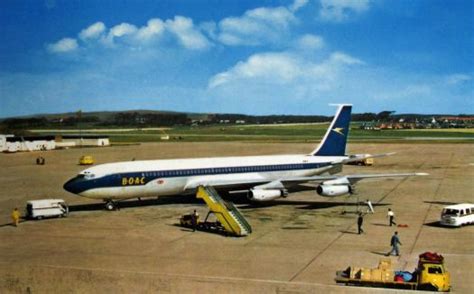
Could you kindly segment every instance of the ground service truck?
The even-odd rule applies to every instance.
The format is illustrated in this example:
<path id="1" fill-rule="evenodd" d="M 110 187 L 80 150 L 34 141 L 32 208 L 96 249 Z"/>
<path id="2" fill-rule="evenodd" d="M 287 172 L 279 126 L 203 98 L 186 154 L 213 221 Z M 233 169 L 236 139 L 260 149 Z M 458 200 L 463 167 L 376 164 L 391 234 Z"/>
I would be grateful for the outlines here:
<path id="1" fill-rule="evenodd" d="M 400 271 L 393 271 L 390 258 L 385 258 L 381 259 L 378 268 L 370 269 L 355 267 L 349 267 L 345 270 L 336 272 L 336 282 L 340 284 L 359 286 L 387 288 L 403 289 L 422 290 L 445 292 L 449 292 L 451 288 L 450 281 L 450 275 L 445 269 L 443 256 L 436 253 L 426 252 L 419 255 L 418 265 L 414 272 Z"/>

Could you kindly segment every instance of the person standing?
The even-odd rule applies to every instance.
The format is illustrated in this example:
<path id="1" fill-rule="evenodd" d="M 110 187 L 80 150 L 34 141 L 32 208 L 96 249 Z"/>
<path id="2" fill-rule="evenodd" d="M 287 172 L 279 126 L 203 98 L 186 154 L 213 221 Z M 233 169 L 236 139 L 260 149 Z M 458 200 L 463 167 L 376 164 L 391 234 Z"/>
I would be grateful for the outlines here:
<path id="1" fill-rule="evenodd" d="M 390 244 L 392 248 L 390 252 L 386 255 L 389 256 L 394 252 L 395 252 L 396 256 L 399 256 L 399 249 L 398 245 L 402 245 L 398 236 L 398 232 L 396 230 L 394 234 L 391 238 Z"/>
<path id="2" fill-rule="evenodd" d="M 387 216 L 389 219 L 389 226 L 396 225 L 396 223 L 394 221 L 395 215 L 393 211 L 389 208 L 388 211 Z"/>
<path id="3" fill-rule="evenodd" d="M 362 228 L 363 222 L 363 215 L 361 211 L 358 216 L 357 222 L 358 226 L 358 234 L 360 234 L 364 232 Z"/>
<path id="4" fill-rule="evenodd" d="M 13 223 L 13 224 L 16 228 L 18 226 L 21 214 L 20 213 L 18 210 L 18 208 L 15 208 L 12 213 L 11 216 Z"/>
<path id="5" fill-rule="evenodd" d="M 195 232 L 197 227 L 198 216 L 199 216 L 196 210 L 195 209 L 192 215 L 191 219 L 193 230 L 193 232 Z"/>

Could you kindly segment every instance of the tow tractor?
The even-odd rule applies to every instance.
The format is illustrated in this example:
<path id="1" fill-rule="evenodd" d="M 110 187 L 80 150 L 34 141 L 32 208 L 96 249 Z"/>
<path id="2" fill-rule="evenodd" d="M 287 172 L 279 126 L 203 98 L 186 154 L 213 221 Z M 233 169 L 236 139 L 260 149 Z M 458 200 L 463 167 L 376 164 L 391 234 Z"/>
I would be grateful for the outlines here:
<path id="1" fill-rule="evenodd" d="M 446 269 L 444 265 L 444 260 L 443 256 L 436 253 L 426 252 L 419 255 L 418 265 L 413 273 L 405 271 L 393 271 L 390 258 L 384 258 L 380 259 L 378 267 L 373 269 L 369 269 L 357 267 L 349 267 L 343 271 L 337 271 L 335 281 L 340 284 L 370 287 L 389 288 L 433 291 L 444 292 L 449 292 L 451 288 L 450 279 L 450 274 Z"/>

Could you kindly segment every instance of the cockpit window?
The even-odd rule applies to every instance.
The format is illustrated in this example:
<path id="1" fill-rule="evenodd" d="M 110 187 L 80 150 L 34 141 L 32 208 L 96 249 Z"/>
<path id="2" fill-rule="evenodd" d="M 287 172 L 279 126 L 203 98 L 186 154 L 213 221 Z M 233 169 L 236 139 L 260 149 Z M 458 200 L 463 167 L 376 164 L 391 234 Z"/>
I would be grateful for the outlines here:
<path id="1" fill-rule="evenodd" d="M 84 171 L 83 177 L 86 179 L 91 179 L 95 177 L 95 174 L 94 174 L 90 172 L 86 171 L 85 173 Z"/>

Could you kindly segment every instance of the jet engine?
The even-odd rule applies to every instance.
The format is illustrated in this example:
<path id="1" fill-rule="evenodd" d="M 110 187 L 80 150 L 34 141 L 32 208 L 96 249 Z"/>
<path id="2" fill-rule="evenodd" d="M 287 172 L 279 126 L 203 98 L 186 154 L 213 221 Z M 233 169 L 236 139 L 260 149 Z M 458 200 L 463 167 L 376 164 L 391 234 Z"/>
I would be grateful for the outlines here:
<path id="1" fill-rule="evenodd" d="M 328 197 L 339 196 L 353 192 L 350 185 L 334 185 L 320 184 L 316 189 L 316 191 L 319 195 Z"/>
<path id="2" fill-rule="evenodd" d="M 287 195 L 286 191 L 284 190 L 270 189 L 251 189 L 248 194 L 248 199 L 249 199 L 253 201 L 261 202 L 274 200 L 281 197 L 286 197 Z"/>

